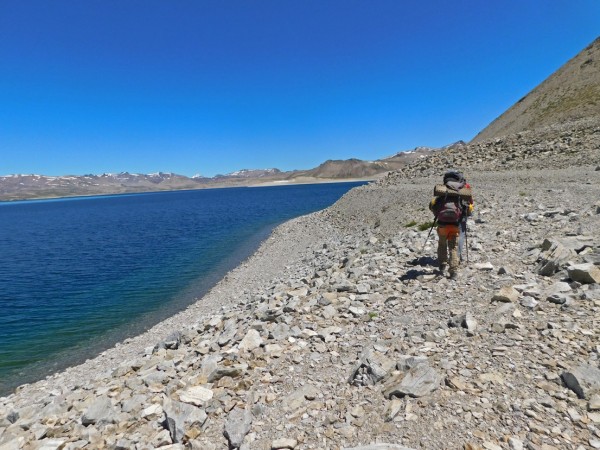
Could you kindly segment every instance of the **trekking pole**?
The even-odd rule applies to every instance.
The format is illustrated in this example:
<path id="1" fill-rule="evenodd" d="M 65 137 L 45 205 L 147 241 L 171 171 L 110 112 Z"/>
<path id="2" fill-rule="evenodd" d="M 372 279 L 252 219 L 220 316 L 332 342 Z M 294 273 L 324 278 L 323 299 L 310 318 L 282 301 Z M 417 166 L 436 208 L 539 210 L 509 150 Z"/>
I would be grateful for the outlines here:
<path id="1" fill-rule="evenodd" d="M 465 236 L 465 242 L 466 258 L 466 262 L 468 266 L 469 260 L 468 239 L 467 224 L 468 216 L 465 216 L 464 230 Z"/>
<path id="2" fill-rule="evenodd" d="M 421 251 L 421 255 L 423 253 L 426 245 L 433 229 L 435 226 L 437 222 L 437 217 L 436 217 L 433 222 L 432 226 L 430 228 L 429 232 L 425 241 L 423 245 L 423 247 Z"/>

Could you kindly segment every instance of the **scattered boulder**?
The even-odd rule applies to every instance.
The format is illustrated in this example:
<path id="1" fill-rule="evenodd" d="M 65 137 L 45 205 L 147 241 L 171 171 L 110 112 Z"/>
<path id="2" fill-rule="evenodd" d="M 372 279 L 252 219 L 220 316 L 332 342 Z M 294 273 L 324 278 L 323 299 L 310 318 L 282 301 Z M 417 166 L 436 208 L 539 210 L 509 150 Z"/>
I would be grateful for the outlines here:
<path id="1" fill-rule="evenodd" d="M 115 411 L 114 411 L 111 399 L 103 396 L 95 400 L 84 413 L 82 416 L 81 421 L 83 425 L 89 425 L 101 423 L 112 423 L 115 419 Z"/>
<path id="2" fill-rule="evenodd" d="M 492 263 L 490 262 L 486 262 L 484 263 L 479 263 L 475 264 L 475 268 L 478 270 L 483 271 L 493 271 L 494 269 L 494 267 Z"/>
<path id="3" fill-rule="evenodd" d="M 568 299 L 568 297 L 564 294 L 559 293 L 556 293 L 549 295 L 546 300 L 552 303 L 561 305 L 566 303 Z"/>
<path id="4" fill-rule="evenodd" d="M 538 264 L 536 268 L 537 273 L 544 276 L 550 276 L 557 272 L 564 263 L 576 256 L 575 252 L 565 246 L 559 241 L 555 240 L 545 239 L 541 247 L 541 252 L 538 259 Z"/>
<path id="5" fill-rule="evenodd" d="M 165 349 L 176 349 L 179 347 L 182 337 L 182 333 L 178 331 L 175 331 L 168 336 L 163 343 Z"/>
<path id="6" fill-rule="evenodd" d="M 194 386 L 179 392 L 179 398 L 181 402 L 192 404 L 196 406 L 202 406 L 212 399 L 213 395 L 213 391 L 207 388 L 200 386 Z"/>
<path id="7" fill-rule="evenodd" d="M 242 340 L 239 344 L 239 350 L 251 351 L 259 347 L 263 342 L 259 332 L 254 329 L 250 329 Z"/>
<path id="8" fill-rule="evenodd" d="M 380 353 L 368 347 L 359 357 L 359 361 L 352 371 L 348 381 L 350 383 L 368 385 L 375 384 L 384 379 L 394 368 L 396 364 L 393 360 Z"/>
<path id="9" fill-rule="evenodd" d="M 165 424 L 170 433 L 173 443 L 181 443 L 187 431 L 193 427 L 201 427 L 207 419 L 207 415 L 204 410 L 189 404 L 172 400 L 168 398 L 163 401 L 163 409 L 166 416 Z"/>
<path id="10" fill-rule="evenodd" d="M 386 384 L 384 391 L 384 396 L 389 399 L 394 396 L 401 397 L 407 396 L 412 397 L 422 397 L 432 392 L 438 388 L 442 380 L 442 376 L 427 364 L 419 364 L 405 373 L 394 374 Z"/>
<path id="11" fill-rule="evenodd" d="M 571 370 L 563 372 L 562 377 L 563 380 L 569 389 L 576 393 L 579 398 L 589 400 L 593 394 L 600 394 L 600 368 L 587 364 L 583 364 Z"/>
<path id="12" fill-rule="evenodd" d="M 498 291 L 494 294 L 491 300 L 492 302 L 496 301 L 501 302 L 516 302 L 519 297 L 519 293 L 514 287 L 510 286 L 504 286 Z"/>
<path id="13" fill-rule="evenodd" d="M 226 377 L 236 378 L 243 374 L 247 368 L 247 365 L 243 364 L 236 364 L 238 365 L 224 366 L 219 366 L 212 370 L 208 376 L 208 382 L 211 383 L 219 381 L 221 378 Z"/>
<path id="14" fill-rule="evenodd" d="M 538 308 L 539 302 L 532 297 L 528 296 L 524 296 L 521 300 L 520 303 L 523 307 L 534 310 Z"/>
<path id="15" fill-rule="evenodd" d="M 239 449 L 245 437 L 250 430 L 252 422 L 252 414 L 250 410 L 235 407 L 229 414 L 225 423 L 224 430 L 224 436 L 228 439 L 230 449 Z"/>
<path id="16" fill-rule="evenodd" d="M 574 281 L 579 282 L 584 284 L 588 284 L 595 283 L 600 284 L 600 267 L 597 266 L 591 263 L 580 264 L 571 266 L 567 268 L 568 276 Z"/>

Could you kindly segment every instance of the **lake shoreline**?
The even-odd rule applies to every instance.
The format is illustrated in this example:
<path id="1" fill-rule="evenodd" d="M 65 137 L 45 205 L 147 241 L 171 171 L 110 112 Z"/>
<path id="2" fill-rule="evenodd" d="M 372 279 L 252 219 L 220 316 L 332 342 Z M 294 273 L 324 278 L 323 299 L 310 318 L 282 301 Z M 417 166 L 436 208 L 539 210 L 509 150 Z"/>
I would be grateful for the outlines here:
<path id="1" fill-rule="evenodd" d="M 111 369 L 124 360 L 139 357 L 175 331 L 191 326 L 210 315 L 219 315 L 221 311 L 234 307 L 236 300 L 243 292 L 250 289 L 259 290 L 281 272 L 281 268 L 291 264 L 312 240 L 305 232 L 307 227 L 298 224 L 312 221 L 317 212 L 289 220 L 272 228 L 268 236 L 255 247 L 248 257 L 237 259 L 237 265 L 227 271 L 202 297 L 198 298 L 185 309 L 157 323 L 145 331 L 137 335 L 116 343 L 109 348 L 79 364 L 68 366 L 40 380 L 18 385 L 14 391 L 21 395 L 29 389 L 38 390 L 57 389 L 64 385 L 77 384 L 82 380 L 92 380 L 97 376 Z M 296 237 L 296 245 L 283 252 L 282 247 L 287 247 L 288 239 L 282 240 L 278 236 L 291 233 Z M 0 400 L 10 396 L 13 392 L 0 396 Z"/>
<path id="2" fill-rule="evenodd" d="M 76 367 L 112 348 L 119 346 L 124 342 L 140 336 L 150 331 L 154 327 L 170 319 L 201 300 L 229 273 L 253 255 L 279 224 L 275 224 L 258 231 L 243 246 L 239 251 L 220 262 L 211 274 L 206 279 L 203 275 L 199 280 L 201 286 L 198 294 L 182 308 L 168 304 L 159 311 L 150 312 L 143 315 L 133 324 L 126 324 L 110 331 L 95 341 L 85 345 L 84 347 L 68 348 L 60 352 L 50 361 L 39 361 L 26 368 L 26 374 L 19 373 L 0 380 L 0 398 L 11 394 L 15 389 L 24 384 L 32 384 L 61 373 L 72 367 Z M 185 297 L 185 293 L 180 293 L 178 297 Z M 48 366 L 51 361 L 52 366 Z"/>
<path id="3" fill-rule="evenodd" d="M 329 184 L 363 182 L 367 183 L 376 181 L 386 174 L 383 174 L 377 177 L 354 178 L 342 179 L 307 179 L 303 181 L 297 181 L 289 182 L 285 180 L 281 181 L 273 181 L 261 183 L 240 184 L 209 186 L 204 186 L 193 189 L 188 188 L 145 191 L 129 191 L 109 193 L 78 194 L 70 195 L 44 196 L 22 197 L 6 199 L 0 199 L 0 205 L 5 204 L 12 204 L 20 202 L 31 202 L 38 201 L 86 198 L 137 195 L 160 193 L 198 191 L 218 189 L 247 188 L 311 185 L 322 184 Z"/>

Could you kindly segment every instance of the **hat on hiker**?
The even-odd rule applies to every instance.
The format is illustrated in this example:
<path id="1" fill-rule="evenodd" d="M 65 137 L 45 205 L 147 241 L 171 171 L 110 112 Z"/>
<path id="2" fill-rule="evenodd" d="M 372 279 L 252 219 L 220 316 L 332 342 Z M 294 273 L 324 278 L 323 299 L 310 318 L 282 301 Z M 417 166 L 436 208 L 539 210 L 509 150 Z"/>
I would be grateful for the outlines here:
<path id="1" fill-rule="evenodd" d="M 443 182 L 446 183 L 449 181 L 453 181 L 462 182 L 464 181 L 464 176 L 459 171 L 453 170 L 448 170 L 444 175 Z"/>

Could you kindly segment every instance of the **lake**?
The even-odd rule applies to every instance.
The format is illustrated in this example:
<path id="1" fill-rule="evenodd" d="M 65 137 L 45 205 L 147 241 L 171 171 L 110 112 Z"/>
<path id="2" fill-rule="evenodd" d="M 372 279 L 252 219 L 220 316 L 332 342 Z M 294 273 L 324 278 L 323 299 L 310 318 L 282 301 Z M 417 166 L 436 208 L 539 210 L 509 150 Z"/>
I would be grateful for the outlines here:
<path id="1" fill-rule="evenodd" d="M 276 225 L 289 219 L 328 207 L 350 189 L 363 183 L 331 183 L 324 184 L 247 188 L 214 189 L 0 203 L 0 395 L 21 384 L 34 381 L 70 365 L 82 362 L 124 338 L 136 335 L 186 307 L 212 287 L 223 275 L 253 253 Z"/>

